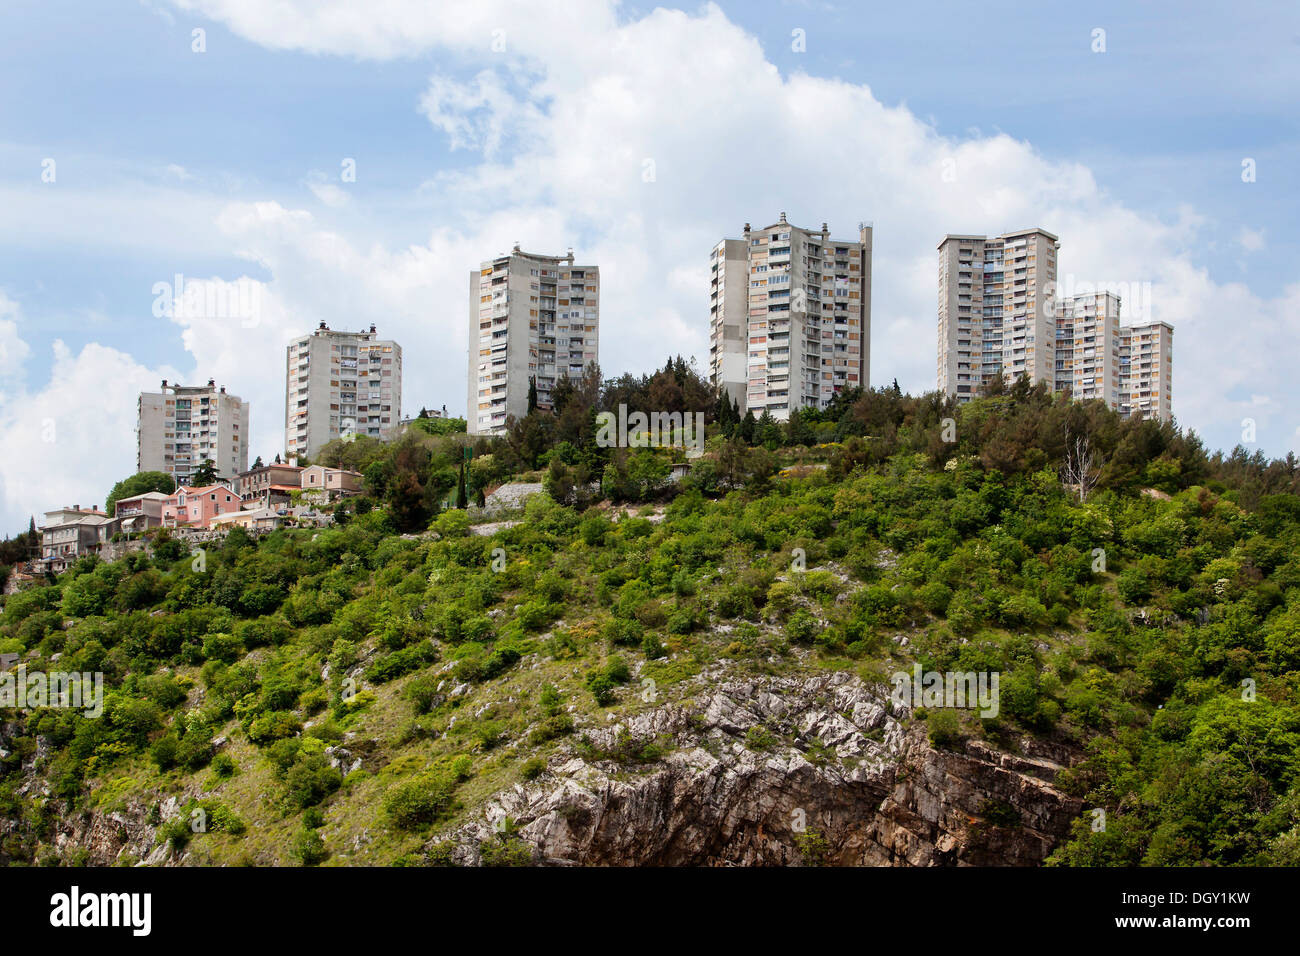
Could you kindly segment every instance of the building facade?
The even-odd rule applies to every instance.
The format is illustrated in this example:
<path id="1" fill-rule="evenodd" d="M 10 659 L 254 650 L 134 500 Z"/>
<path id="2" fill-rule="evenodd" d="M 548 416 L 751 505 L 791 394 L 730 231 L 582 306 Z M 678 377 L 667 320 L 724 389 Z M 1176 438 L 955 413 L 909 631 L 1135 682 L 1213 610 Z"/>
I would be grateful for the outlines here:
<path id="1" fill-rule="evenodd" d="M 1139 413 L 1142 417 L 1168 421 L 1172 420 L 1172 344 L 1173 328 L 1168 322 L 1153 321 L 1139 325 L 1119 327 L 1118 366 L 1119 412 L 1126 418 Z"/>
<path id="2" fill-rule="evenodd" d="M 119 499 L 114 506 L 114 520 L 119 523 L 121 531 L 130 533 L 143 531 L 162 525 L 162 509 L 170 499 L 169 495 L 157 492 L 148 492 L 128 498 Z"/>
<path id="3" fill-rule="evenodd" d="M 177 489 L 162 506 L 162 525 L 169 528 L 189 528 L 207 530 L 213 518 L 219 515 L 240 511 L 242 503 L 232 487 L 225 484 L 215 484 L 206 487 L 196 488 L 183 486 Z"/>
<path id="4" fill-rule="evenodd" d="M 825 222 L 819 232 L 790 225 L 783 212 L 778 222 L 758 230 L 746 222 L 742 239 L 722 239 L 711 252 L 710 365 L 712 382 L 737 399 L 742 413 L 751 409 L 757 418 L 766 411 L 779 420 L 786 420 L 795 408 L 825 408 L 839 390 L 869 386 L 872 225 L 860 223 L 857 240 L 833 240 Z"/>
<path id="5" fill-rule="evenodd" d="M 1024 374 L 1032 385 L 1041 381 L 1056 387 L 1055 306 L 1058 238 L 1039 227 L 994 237 L 950 234 L 939 243 L 938 284 L 938 389 L 963 403 L 980 394 L 996 375 L 1011 383 Z"/>
<path id="6" fill-rule="evenodd" d="M 285 460 L 312 459 L 328 441 L 358 434 L 386 440 L 395 436 L 401 419 L 402 373 L 402 349 L 395 341 L 380 339 L 373 324 L 368 332 L 331 331 L 323 321 L 318 329 L 293 341 L 286 348 Z"/>
<path id="7" fill-rule="evenodd" d="M 137 441 L 137 472 L 155 471 L 168 473 L 179 485 L 185 484 L 206 459 L 213 462 L 218 475 L 231 478 L 247 469 L 250 432 L 250 406 L 210 380 L 206 386 L 184 386 L 163 380 L 160 393 L 141 393 L 138 404 Z"/>
<path id="8" fill-rule="evenodd" d="M 41 537 L 41 555 L 40 566 L 42 570 L 56 573 L 66 570 L 80 557 L 90 554 L 97 554 L 109 536 L 106 529 L 114 523 L 107 514 L 94 507 L 84 509 L 78 505 L 45 512 L 45 522 L 39 530 Z"/>
<path id="9" fill-rule="evenodd" d="M 712 382 L 734 400 L 742 411 L 746 408 L 748 371 L 748 327 L 749 247 L 746 239 L 723 239 L 717 243 L 710 255 L 710 373 Z"/>
<path id="10" fill-rule="evenodd" d="M 1040 228 L 997 236 L 948 235 L 939 243 L 938 310 L 938 387 L 942 393 L 963 403 L 983 393 L 993 379 L 1000 375 L 1009 385 L 1024 374 L 1033 385 L 1042 382 L 1077 401 L 1099 400 L 1126 419 L 1134 414 L 1171 421 L 1172 326 L 1162 321 L 1130 326 L 1122 325 L 1122 299 L 1111 291 L 1095 291 L 1059 299 L 1056 295 L 1058 238 Z"/>
<path id="11" fill-rule="evenodd" d="M 596 265 L 576 265 L 572 251 L 562 257 L 526 254 L 516 245 L 510 254 L 482 262 L 469 276 L 469 355 L 466 423 L 469 434 L 502 434 L 508 416 L 521 418 L 527 413 L 530 381 L 535 381 L 538 408 L 550 408 L 552 390 L 561 378 L 580 379 L 586 366 L 599 360 L 600 278 Z"/>
<path id="12" fill-rule="evenodd" d="M 318 464 L 304 469 L 300 477 L 300 489 L 310 497 L 322 499 L 328 503 L 340 498 L 360 494 L 363 487 L 363 476 L 359 473 L 343 469 L 327 468 Z"/>
<path id="13" fill-rule="evenodd" d="M 1120 298 L 1113 293 L 1100 292 L 1061 299 L 1056 302 L 1056 345 L 1054 390 L 1069 395 L 1076 400 L 1102 400 L 1114 411 L 1120 411 L 1119 388 L 1120 362 Z"/>
<path id="14" fill-rule="evenodd" d="M 235 492 L 243 502 L 266 501 L 273 497 L 288 497 L 291 492 L 301 487 L 301 474 L 304 469 L 298 466 L 281 464 L 271 464 L 250 470 L 239 475 L 234 482 Z"/>

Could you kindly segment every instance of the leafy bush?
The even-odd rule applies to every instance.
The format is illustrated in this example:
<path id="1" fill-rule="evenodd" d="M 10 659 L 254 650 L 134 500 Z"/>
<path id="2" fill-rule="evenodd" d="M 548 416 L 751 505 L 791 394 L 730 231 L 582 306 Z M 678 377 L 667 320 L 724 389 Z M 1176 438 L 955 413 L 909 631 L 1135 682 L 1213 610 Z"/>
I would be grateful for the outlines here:
<path id="1" fill-rule="evenodd" d="M 389 788 L 384 798 L 384 809 L 395 825 L 402 829 L 414 829 L 433 822 L 451 806 L 454 790 L 454 783 L 446 778 L 427 774 Z"/>

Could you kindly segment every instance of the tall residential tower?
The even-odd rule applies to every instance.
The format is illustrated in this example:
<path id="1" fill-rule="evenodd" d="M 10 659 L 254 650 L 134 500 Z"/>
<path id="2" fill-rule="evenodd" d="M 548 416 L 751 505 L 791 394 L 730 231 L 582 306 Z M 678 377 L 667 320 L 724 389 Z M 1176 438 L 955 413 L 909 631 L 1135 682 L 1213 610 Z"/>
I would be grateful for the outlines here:
<path id="1" fill-rule="evenodd" d="M 1056 345 L 1054 390 L 1070 395 L 1075 400 L 1102 400 L 1114 411 L 1120 411 L 1119 383 L 1120 371 L 1120 298 L 1111 292 L 1097 292 L 1061 299 L 1056 302 Z"/>
<path id="2" fill-rule="evenodd" d="M 331 331 L 323 321 L 317 330 L 290 343 L 287 347 L 285 434 L 286 460 L 291 463 L 300 458 L 313 458 L 326 443 L 337 438 L 360 434 L 387 440 L 396 433 L 401 417 L 402 373 L 402 348 L 394 341 L 380 339 L 373 324 L 367 332 Z"/>
<path id="3" fill-rule="evenodd" d="M 1161 321 L 1134 326 L 1121 325 L 1121 296 L 1103 288 L 1057 299 L 1057 237 L 1039 228 L 997 236 L 948 235 L 939 243 L 938 304 L 938 385 L 940 392 L 963 403 L 979 395 L 1000 375 L 1009 385 L 1022 376 L 1078 401 L 1099 400 L 1121 415 L 1171 420 L 1172 326 Z"/>
<path id="4" fill-rule="evenodd" d="M 1055 301 L 1057 237 L 1041 229 L 1029 229 L 996 236 L 948 235 L 939 243 L 938 302 L 938 388 L 963 403 L 978 394 L 997 375 L 1012 383 L 1024 373 L 1031 383 L 1055 384 Z"/>
<path id="5" fill-rule="evenodd" d="M 783 212 L 778 222 L 758 230 L 746 223 L 742 239 L 722 239 L 711 252 L 710 365 L 712 381 L 738 400 L 741 411 L 751 410 L 759 417 L 765 410 L 778 420 L 788 420 L 792 408 L 825 408 L 837 391 L 869 385 L 872 225 L 860 223 L 857 240 L 833 240 L 825 222 L 818 232 L 790 225 Z"/>
<path id="6" fill-rule="evenodd" d="M 598 361 L 600 279 L 598 266 L 576 265 L 572 249 L 563 257 L 524 253 L 517 244 L 510 254 L 484 261 L 469 276 L 469 352 L 466 426 L 470 434 L 501 434 L 509 415 L 520 419 L 527 413 L 530 381 L 535 381 L 537 406 L 549 409 L 552 389 L 561 378 L 578 379 L 587 365 Z"/>
<path id="7" fill-rule="evenodd" d="M 178 485 L 186 484 L 195 470 L 210 458 L 221 478 L 232 479 L 248 467 L 250 406 L 210 379 L 206 386 L 184 386 L 163 380 L 159 393 L 141 393 L 138 403 L 137 436 L 138 440 L 137 471 L 159 471 L 171 475 Z"/>
<path id="8" fill-rule="evenodd" d="M 1167 421 L 1172 419 L 1172 344 L 1173 328 L 1168 322 L 1154 321 L 1139 325 L 1119 327 L 1119 370 L 1118 383 L 1120 412 L 1126 418 L 1136 413 L 1143 417 Z"/>

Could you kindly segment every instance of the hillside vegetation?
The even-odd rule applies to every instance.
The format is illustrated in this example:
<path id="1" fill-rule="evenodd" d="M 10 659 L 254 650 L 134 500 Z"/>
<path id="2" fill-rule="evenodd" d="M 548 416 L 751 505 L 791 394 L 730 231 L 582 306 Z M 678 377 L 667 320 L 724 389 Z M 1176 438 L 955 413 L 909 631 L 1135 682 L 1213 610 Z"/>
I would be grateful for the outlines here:
<path id="1" fill-rule="evenodd" d="M 1084 755 L 1057 783 L 1107 815 L 1103 831 L 1086 814 L 1048 862 L 1067 865 L 1300 864 L 1300 512 L 1295 462 L 1205 455 L 1193 436 L 1021 388 L 955 409 L 934 396 L 913 398 L 885 388 L 783 426 L 743 419 L 714 404 L 708 451 L 679 485 L 667 482 L 668 451 L 595 449 L 590 422 L 608 394 L 527 416 L 504 441 L 477 445 L 467 496 L 506 476 L 542 467 L 548 492 L 482 535 L 474 512 L 438 509 L 451 488 L 464 437 L 410 434 L 393 446 L 328 450 L 360 456 L 370 493 L 326 531 L 282 530 L 255 542 L 237 528 L 198 563 L 180 542 L 158 534 L 151 549 L 109 565 L 87 558 L 60 577 L 7 598 L 0 619 L 0 651 L 21 653 L 29 670 L 103 672 L 107 698 L 98 720 L 68 709 L 0 710 L 0 854 L 11 863 L 87 863 L 55 836 L 85 813 L 136 815 L 156 830 L 156 858 L 200 863 L 443 863 L 450 857 L 442 836 L 501 789 L 551 773 L 553 756 L 591 751 L 584 731 L 645 708 L 719 661 L 741 675 L 850 670 L 874 684 L 919 662 L 925 670 L 1000 671 L 1001 713 L 921 711 L 935 747 L 978 737 L 1003 747 L 1024 733 L 1068 743 Z M 1059 476 L 1071 436 L 1087 434 L 1101 457 L 1086 501 Z M 488 863 L 528 863 L 530 849 L 506 827 L 481 852 Z M 642 746 L 604 755 L 634 775 L 664 757 L 662 747 Z M 944 418 L 956 423 L 956 441 L 943 441 Z"/>

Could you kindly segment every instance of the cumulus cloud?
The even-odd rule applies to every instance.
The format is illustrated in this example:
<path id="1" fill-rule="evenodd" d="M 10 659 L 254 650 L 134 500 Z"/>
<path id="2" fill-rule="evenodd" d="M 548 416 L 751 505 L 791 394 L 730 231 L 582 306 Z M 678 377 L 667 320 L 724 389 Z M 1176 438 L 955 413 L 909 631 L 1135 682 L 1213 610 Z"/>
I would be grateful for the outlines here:
<path id="1" fill-rule="evenodd" d="M 18 336 L 18 321 L 20 314 L 19 305 L 0 291 L 0 375 L 7 379 L 20 375 L 25 360 L 30 352 L 29 346 Z M 0 404 L 4 399 L 4 392 L 0 390 Z"/>
<path id="2" fill-rule="evenodd" d="M 138 393 L 158 385 L 159 377 L 178 378 L 174 368 L 147 369 L 121 351 L 91 343 L 75 354 L 62 340 L 54 341 L 50 380 L 36 391 L 17 390 L 0 408 L 0 436 L 6 452 L 0 459 L 0 512 L 9 534 L 23 529 L 30 515 L 40 520 L 43 511 L 71 504 L 102 505 L 113 482 L 135 471 L 134 433 Z"/>
<path id="3" fill-rule="evenodd" d="M 282 196 L 226 205 L 212 217 L 211 241 L 265 269 L 262 321 L 254 328 L 198 317 L 179 324 L 200 376 L 215 376 L 254 401 L 254 455 L 279 449 L 283 410 L 283 347 L 324 319 L 335 328 L 378 327 L 406 347 L 404 407 L 446 404 L 458 413 L 465 392 L 468 272 L 517 241 L 530 251 L 561 253 L 572 245 L 579 259 L 603 270 L 601 362 L 607 374 L 655 368 L 669 352 L 707 355 L 707 255 L 715 241 L 787 215 L 791 222 L 853 237 L 861 219 L 875 225 L 871 380 L 921 391 L 935 387 L 936 243 L 948 232 L 992 234 L 1038 224 L 1061 236 L 1060 271 L 1080 281 L 1129 283 L 1151 317 L 1174 323 L 1174 412 L 1216 446 L 1236 443 L 1242 416 L 1258 418 L 1260 443 L 1272 454 L 1299 446 L 1286 408 L 1296 406 L 1296 385 L 1280 357 L 1297 354 L 1300 319 L 1288 306 L 1300 286 L 1266 299 L 1239 283 L 1217 281 L 1193 262 L 1210 224 L 1196 208 L 1136 209 L 1115 199 L 1084 164 L 1046 157 L 1024 138 L 971 132 L 948 136 L 904 107 L 880 102 L 866 85 L 776 69 L 757 40 L 711 4 L 692 14 L 666 8 L 635 16 L 601 0 L 548 5 L 490 2 L 299 0 L 171 0 L 176 8 L 220 22 L 236 34 L 268 48 L 375 61 L 436 53 L 432 74 L 411 104 L 468 161 L 432 174 L 418 192 L 438 216 L 424 241 L 404 247 L 373 238 L 373 213 L 360 194 L 329 206 L 328 225 Z M 1238 242 L 1247 251 L 1263 241 L 1243 232 Z"/>
<path id="4" fill-rule="evenodd" d="M 714 241 L 787 213 L 791 221 L 815 227 L 827 219 L 835 235 L 852 236 L 860 219 L 875 226 L 872 379 L 916 390 L 934 388 L 936 242 L 947 232 L 988 233 L 1039 224 L 1060 235 L 1062 279 L 1127 286 L 1131 320 L 1163 319 L 1175 325 L 1175 414 L 1220 444 L 1234 443 L 1240 389 L 1250 382 L 1285 406 L 1294 386 L 1276 358 L 1297 341 L 1297 319 L 1284 303 L 1253 296 L 1244 285 L 1217 283 L 1190 261 L 1207 221 L 1190 205 L 1157 216 L 1115 201 L 1084 165 L 1047 159 L 1027 141 L 1002 134 L 946 136 L 906 109 L 881 103 L 866 86 L 776 69 L 755 39 L 710 4 L 695 15 L 664 9 L 621 21 L 613 5 L 592 2 L 540 23 L 532 6 L 508 3 L 427 6 L 393 0 L 361 15 L 342 3 L 281 3 L 270 14 L 250 0 L 181 0 L 180 5 L 223 21 L 236 33 L 271 48 L 379 59 L 438 50 L 452 66 L 432 76 L 419 108 L 452 147 L 479 152 L 479 163 L 435 176 L 425 186 L 456 231 L 443 230 L 405 261 L 429 267 L 437 303 L 406 300 L 417 316 L 396 316 L 392 324 L 457 348 L 430 358 L 408 349 L 408 366 L 429 370 L 453 398 L 463 393 L 461 273 L 520 240 L 528 249 L 559 252 L 571 245 L 603 270 L 602 364 L 608 372 L 648 368 L 668 349 L 706 354 L 707 285 L 699 279 Z M 277 240 L 278 260 L 316 271 L 327 261 L 320 248 L 342 240 L 304 230 L 296 253 Z M 1260 438 L 1282 451 L 1292 430 L 1279 421 Z M 369 290 L 379 280 L 367 274 L 333 280 Z M 387 257 L 371 251 L 365 263 L 384 270 Z M 1249 251 L 1262 241 L 1244 232 L 1238 242 Z M 443 256 L 462 256 L 448 268 Z"/>

